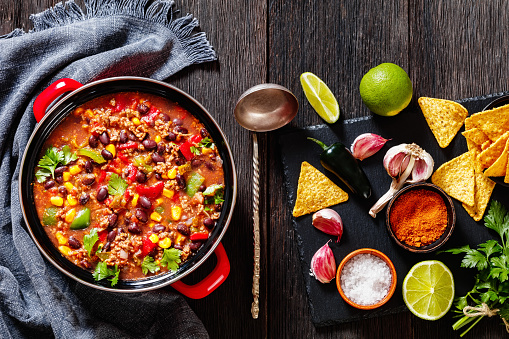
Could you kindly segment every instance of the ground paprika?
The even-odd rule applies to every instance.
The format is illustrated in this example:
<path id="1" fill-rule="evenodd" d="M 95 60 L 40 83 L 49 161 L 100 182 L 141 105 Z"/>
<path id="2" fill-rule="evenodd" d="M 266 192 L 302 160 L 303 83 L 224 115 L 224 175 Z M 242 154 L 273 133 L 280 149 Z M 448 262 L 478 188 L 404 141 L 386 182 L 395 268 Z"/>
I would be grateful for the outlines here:
<path id="1" fill-rule="evenodd" d="M 436 192 L 425 189 L 416 189 L 408 191 L 397 198 L 392 205 L 389 216 L 391 228 L 398 239 L 408 245 L 418 247 L 429 245 L 439 239 L 446 229 L 448 219 L 447 214 L 447 209 L 443 198 Z"/>

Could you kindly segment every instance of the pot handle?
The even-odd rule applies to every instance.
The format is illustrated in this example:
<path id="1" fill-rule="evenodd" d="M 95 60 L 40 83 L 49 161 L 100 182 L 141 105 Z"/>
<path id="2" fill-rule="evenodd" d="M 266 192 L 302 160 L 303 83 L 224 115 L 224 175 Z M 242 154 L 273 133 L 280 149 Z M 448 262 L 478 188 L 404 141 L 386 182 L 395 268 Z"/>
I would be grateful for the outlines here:
<path id="1" fill-rule="evenodd" d="M 39 94 L 34 102 L 33 109 L 34 115 L 37 123 L 43 118 L 45 114 L 47 109 L 51 103 L 61 95 L 67 92 L 73 91 L 84 85 L 72 79 L 68 78 L 63 78 L 58 80 L 53 83 Z"/>
<path id="2" fill-rule="evenodd" d="M 188 285 L 180 281 L 174 282 L 171 286 L 187 297 L 193 299 L 200 299 L 206 297 L 224 282 L 228 276 L 230 271 L 230 263 L 222 243 L 219 243 L 214 252 L 217 258 L 217 262 L 216 266 L 210 274 L 197 284 L 193 285 Z"/>

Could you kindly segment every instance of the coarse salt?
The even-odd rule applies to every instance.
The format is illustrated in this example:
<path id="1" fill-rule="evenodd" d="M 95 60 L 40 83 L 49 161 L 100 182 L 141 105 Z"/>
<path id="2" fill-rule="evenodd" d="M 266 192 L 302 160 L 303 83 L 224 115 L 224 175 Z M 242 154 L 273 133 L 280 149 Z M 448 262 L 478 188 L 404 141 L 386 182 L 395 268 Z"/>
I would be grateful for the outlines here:
<path id="1" fill-rule="evenodd" d="M 371 254 L 358 254 L 347 261 L 342 270 L 340 278 L 341 287 L 346 297 L 355 303 L 361 305 L 373 305 L 380 301 L 388 294 L 392 281 L 392 276 L 388 265 L 380 258 Z"/>

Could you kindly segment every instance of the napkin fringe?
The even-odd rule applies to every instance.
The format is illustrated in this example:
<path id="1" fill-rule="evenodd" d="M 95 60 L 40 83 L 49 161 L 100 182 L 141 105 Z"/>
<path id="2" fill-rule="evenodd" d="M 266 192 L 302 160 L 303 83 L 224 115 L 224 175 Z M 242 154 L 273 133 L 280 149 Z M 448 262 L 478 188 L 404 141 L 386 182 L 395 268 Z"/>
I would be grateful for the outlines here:
<path id="1" fill-rule="evenodd" d="M 163 25 L 173 33 L 181 43 L 190 62 L 197 63 L 212 61 L 217 59 L 216 53 L 208 41 L 204 32 L 192 33 L 199 25 L 198 20 L 190 14 L 174 19 L 174 0 L 140 0 L 136 1 L 130 0 L 85 0 L 86 13 L 72 0 L 61 2 L 50 8 L 40 13 L 31 15 L 30 19 L 33 23 L 34 28 L 29 33 L 38 32 L 55 27 L 68 25 L 74 22 L 103 17 L 108 17 L 120 15 L 133 17 Z M 2 39 L 17 37 L 28 33 L 18 28 L 11 32 L 0 37 Z"/>

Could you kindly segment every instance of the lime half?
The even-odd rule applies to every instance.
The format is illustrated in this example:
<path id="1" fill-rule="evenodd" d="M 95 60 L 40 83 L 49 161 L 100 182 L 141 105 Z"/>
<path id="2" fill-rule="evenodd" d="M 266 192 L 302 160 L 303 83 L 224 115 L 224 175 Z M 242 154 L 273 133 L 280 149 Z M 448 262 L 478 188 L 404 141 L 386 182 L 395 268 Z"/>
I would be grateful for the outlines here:
<path id="1" fill-rule="evenodd" d="M 322 80 L 312 73 L 306 72 L 301 74 L 300 79 L 301 84 L 306 97 L 319 116 L 324 119 L 328 123 L 334 123 L 338 120 L 340 113 L 338 102 L 329 88 Z"/>
<path id="2" fill-rule="evenodd" d="M 403 298 L 407 306 L 412 313 L 418 317 L 427 320 L 436 320 L 444 316 L 450 310 L 454 297 L 454 283 L 453 276 L 449 268 L 439 261 L 433 260 L 429 260 L 420 262 L 413 266 L 406 276 L 403 282 Z"/>

